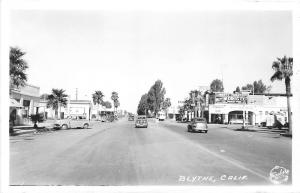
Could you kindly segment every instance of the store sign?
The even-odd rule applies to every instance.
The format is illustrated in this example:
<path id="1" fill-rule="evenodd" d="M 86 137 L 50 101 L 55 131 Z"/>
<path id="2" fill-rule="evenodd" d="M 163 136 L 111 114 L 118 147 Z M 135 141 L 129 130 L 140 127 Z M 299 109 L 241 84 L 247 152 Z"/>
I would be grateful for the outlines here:
<path id="1" fill-rule="evenodd" d="M 77 115 L 81 115 L 85 113 L 85 109 L 82 107 L 70 107 L 70 114 Z"/>
<path id="2" fill-rule="evenodd" d="M 241 94 L 225 93 L 215 93 L 215 103 L 247 103 L 247 98 L 248 94 Z"/>

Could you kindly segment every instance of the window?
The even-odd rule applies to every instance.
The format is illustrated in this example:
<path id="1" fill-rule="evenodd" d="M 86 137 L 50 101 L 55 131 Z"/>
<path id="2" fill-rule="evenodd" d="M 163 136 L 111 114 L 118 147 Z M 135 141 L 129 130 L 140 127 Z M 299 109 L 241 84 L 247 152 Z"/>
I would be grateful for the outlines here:
<path id="1" fill-rule="evenodd" d="M 28 100 L 23 100 L 23 106 L 25 107 L 29 107 L 30 105 L 30 101 Z"/>

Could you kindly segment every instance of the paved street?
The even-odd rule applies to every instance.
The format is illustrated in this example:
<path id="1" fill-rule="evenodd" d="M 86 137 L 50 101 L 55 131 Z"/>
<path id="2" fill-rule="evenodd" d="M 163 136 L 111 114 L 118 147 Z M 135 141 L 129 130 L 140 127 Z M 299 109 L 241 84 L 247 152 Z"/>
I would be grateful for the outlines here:
<path id="1" fill-rule="evenodd" d="M 224 125 L 209 125 L 209 133 L 187 133 L 186 123 L 177 123 L 173 121 L 155 122 L 150 119 L 148 128 L 134 128 L 134 122 L 123 119 L 114 123 L 99 123 L 91 129 L 72 129 L 10 137 L 10 185 L 17 185 L 253 185 L 260 185 L 271 184 L 269 179 L 270 170 L 277 165 L 291 170 L 291 161 L 292 139 L 284 137 L 280 137 L 276 134 L 256 132 L 236 131 Z M 289 184 L 291 181 L 291 175 L 289 175 Z"/>

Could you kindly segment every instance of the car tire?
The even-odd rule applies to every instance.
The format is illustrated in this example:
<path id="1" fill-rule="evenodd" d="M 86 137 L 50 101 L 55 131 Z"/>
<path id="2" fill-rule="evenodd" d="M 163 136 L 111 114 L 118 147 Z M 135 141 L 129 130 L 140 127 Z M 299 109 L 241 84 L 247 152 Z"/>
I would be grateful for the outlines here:
<path id="1" fill-rule="evenodd" d="M 88 129 L 89 128 L 89 124 L 85 123 L 83 126 L 84 129 Z"/>
<path id="2" fill-rule="evenodd" d="M 68 125 L 67 124 L 63 124 L 62 127 L 62 129 L 66 130 L 67 128 L 68 130 Z"/>

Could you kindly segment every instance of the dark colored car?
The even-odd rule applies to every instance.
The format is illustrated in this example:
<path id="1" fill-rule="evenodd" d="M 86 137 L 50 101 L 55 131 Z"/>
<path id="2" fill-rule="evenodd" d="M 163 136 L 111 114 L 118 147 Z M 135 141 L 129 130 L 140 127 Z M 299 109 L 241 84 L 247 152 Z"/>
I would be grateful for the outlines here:
<path id="1" fill-rule="evenodd" d="M 189 123 L 187 127 L 188 127 L 188 132 L 203 132 L 207 133 L 208 132 L 208 128 L 206 119 L 204 118 L 194 118 L 196 119 L 192 119 L 191 123 Z"/>
<path id="2" fill-rule="evenodd" d="M 146 116 L 138 116 L 135 123 L 135 127 L 138 128 L 142 127 L 147 128 L 148 126 L 148 122 Z"/>
<path id="3" fill-rule="evenodd" d="M 134 121 L 134 116 L 128 116 L 128 121 Z"/>

